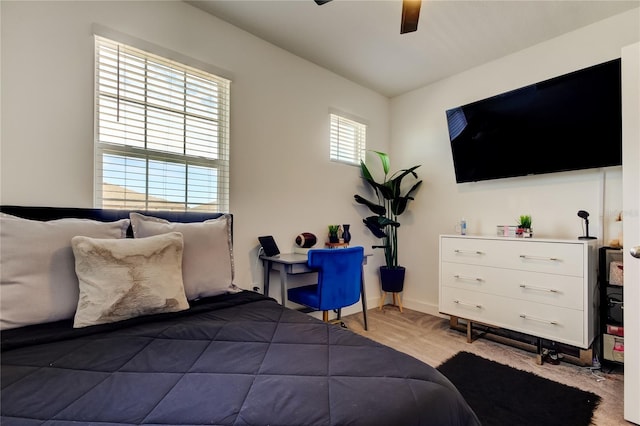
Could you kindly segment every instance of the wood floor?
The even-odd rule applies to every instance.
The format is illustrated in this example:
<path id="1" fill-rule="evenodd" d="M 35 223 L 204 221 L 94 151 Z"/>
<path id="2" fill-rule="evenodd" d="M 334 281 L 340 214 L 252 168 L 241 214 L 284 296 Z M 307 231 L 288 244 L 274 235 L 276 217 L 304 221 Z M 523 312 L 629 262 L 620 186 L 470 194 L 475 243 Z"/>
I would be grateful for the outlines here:
<path id="1" fill-rule="evenodd" d="M 342 319 L 350 330 L 405 353 L 436 367 L 460 351 L 466 351 L 522 370 L 529 371 L 543 377 L 600 395 L 602 400 L 594 415 L 594 424 L 600 426 L 633 425 L 623 419 L 623 376 L 621 367 L 614 369 L 606 368 L 604 372 L 597 372 L 597 377 L 588 367 L 582 367 L 565 362 L 555 365 L 546 363 L 542 365 L 536 364 L 534 353 L 529 352 L 482 338 L 466 344 L 466 334 L 450 329 L 448 319 L 438 317 L 414 311 L 404 308 L 402 314 L 395 306 L 385 305 L 382 310 L 376 308 L 368 310 L 368 331 L 364 331 L 362 313 L 347 316 Z"/>

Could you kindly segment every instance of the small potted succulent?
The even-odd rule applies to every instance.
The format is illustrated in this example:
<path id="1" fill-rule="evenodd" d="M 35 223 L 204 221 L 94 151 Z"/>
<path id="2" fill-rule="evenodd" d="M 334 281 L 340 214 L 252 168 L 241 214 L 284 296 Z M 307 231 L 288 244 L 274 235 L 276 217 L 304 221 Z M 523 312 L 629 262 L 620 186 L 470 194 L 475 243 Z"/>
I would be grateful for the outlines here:
<path id="1" fill-rule="evenodd" d="M 516 234 L 518 236 L 526 238 L 530 238 L 533 236 L 532 227 L 532 220 L 530 215 L 520 215 L 518 223 L 518 228 Z"/>
<path id="2" fill-rule="evenodd" d="M 339 225 L 328 225 L 328 230 L 329 242 L 332 243 L 337 243 L 339 242 L 339 238 L 338 234 L 339 230 Z"/>

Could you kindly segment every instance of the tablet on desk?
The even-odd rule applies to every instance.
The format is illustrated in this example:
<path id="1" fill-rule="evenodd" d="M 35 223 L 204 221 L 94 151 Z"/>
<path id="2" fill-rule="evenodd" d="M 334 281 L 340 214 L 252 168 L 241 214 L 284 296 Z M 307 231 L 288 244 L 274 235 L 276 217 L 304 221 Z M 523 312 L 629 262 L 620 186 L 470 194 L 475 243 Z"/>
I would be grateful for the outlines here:
<path id="1" fill-rule="evenodd" d="M 259 236 L 258 239 L 263 249 L 266 256 L 271 257 L 279 255 L 280 253 L 279 249 L 273 237 L 274 236 Z"/>

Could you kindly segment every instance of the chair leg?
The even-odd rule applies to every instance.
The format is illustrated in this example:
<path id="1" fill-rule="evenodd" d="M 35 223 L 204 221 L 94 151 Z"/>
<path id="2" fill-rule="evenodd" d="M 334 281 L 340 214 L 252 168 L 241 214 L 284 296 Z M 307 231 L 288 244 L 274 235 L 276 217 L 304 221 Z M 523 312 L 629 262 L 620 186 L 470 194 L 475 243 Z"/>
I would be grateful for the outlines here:
<path id="1" fill-rule="evenodd" d="M 364 329 L 366 331 L 368 331 L 367 313 L 367 311 L 365 305 L 363 305 L 363 308 L 362 313 L 363 311 Z"/>
<path id="2" fill-rule="evenodd" d="M 364 321 L 364 327 L 365 331 L 368 331 L 367 314 L 367 302 L 365 289 L 364 272 L 364 266 L 361 266 L 361 299 Z"/>
<path id="3" fill-rule="evenodd" d="M 323 320 L 324 322 L 328 322 L 328 311 L 323 311 Z"/>

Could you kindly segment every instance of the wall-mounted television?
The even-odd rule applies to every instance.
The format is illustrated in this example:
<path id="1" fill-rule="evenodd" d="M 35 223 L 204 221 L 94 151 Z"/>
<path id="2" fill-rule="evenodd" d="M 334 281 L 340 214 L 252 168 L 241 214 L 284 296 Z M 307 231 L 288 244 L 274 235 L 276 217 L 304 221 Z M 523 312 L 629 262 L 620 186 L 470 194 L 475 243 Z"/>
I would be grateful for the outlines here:
<path id="1" fill-rule="evenodd" d="M 447 110 L 446 114 L 451 145 L 456 181 L 460 183 L 555 172 L 622 165 L 621 82 L 620 59 L 616 59 L 465 105 Z"/>

